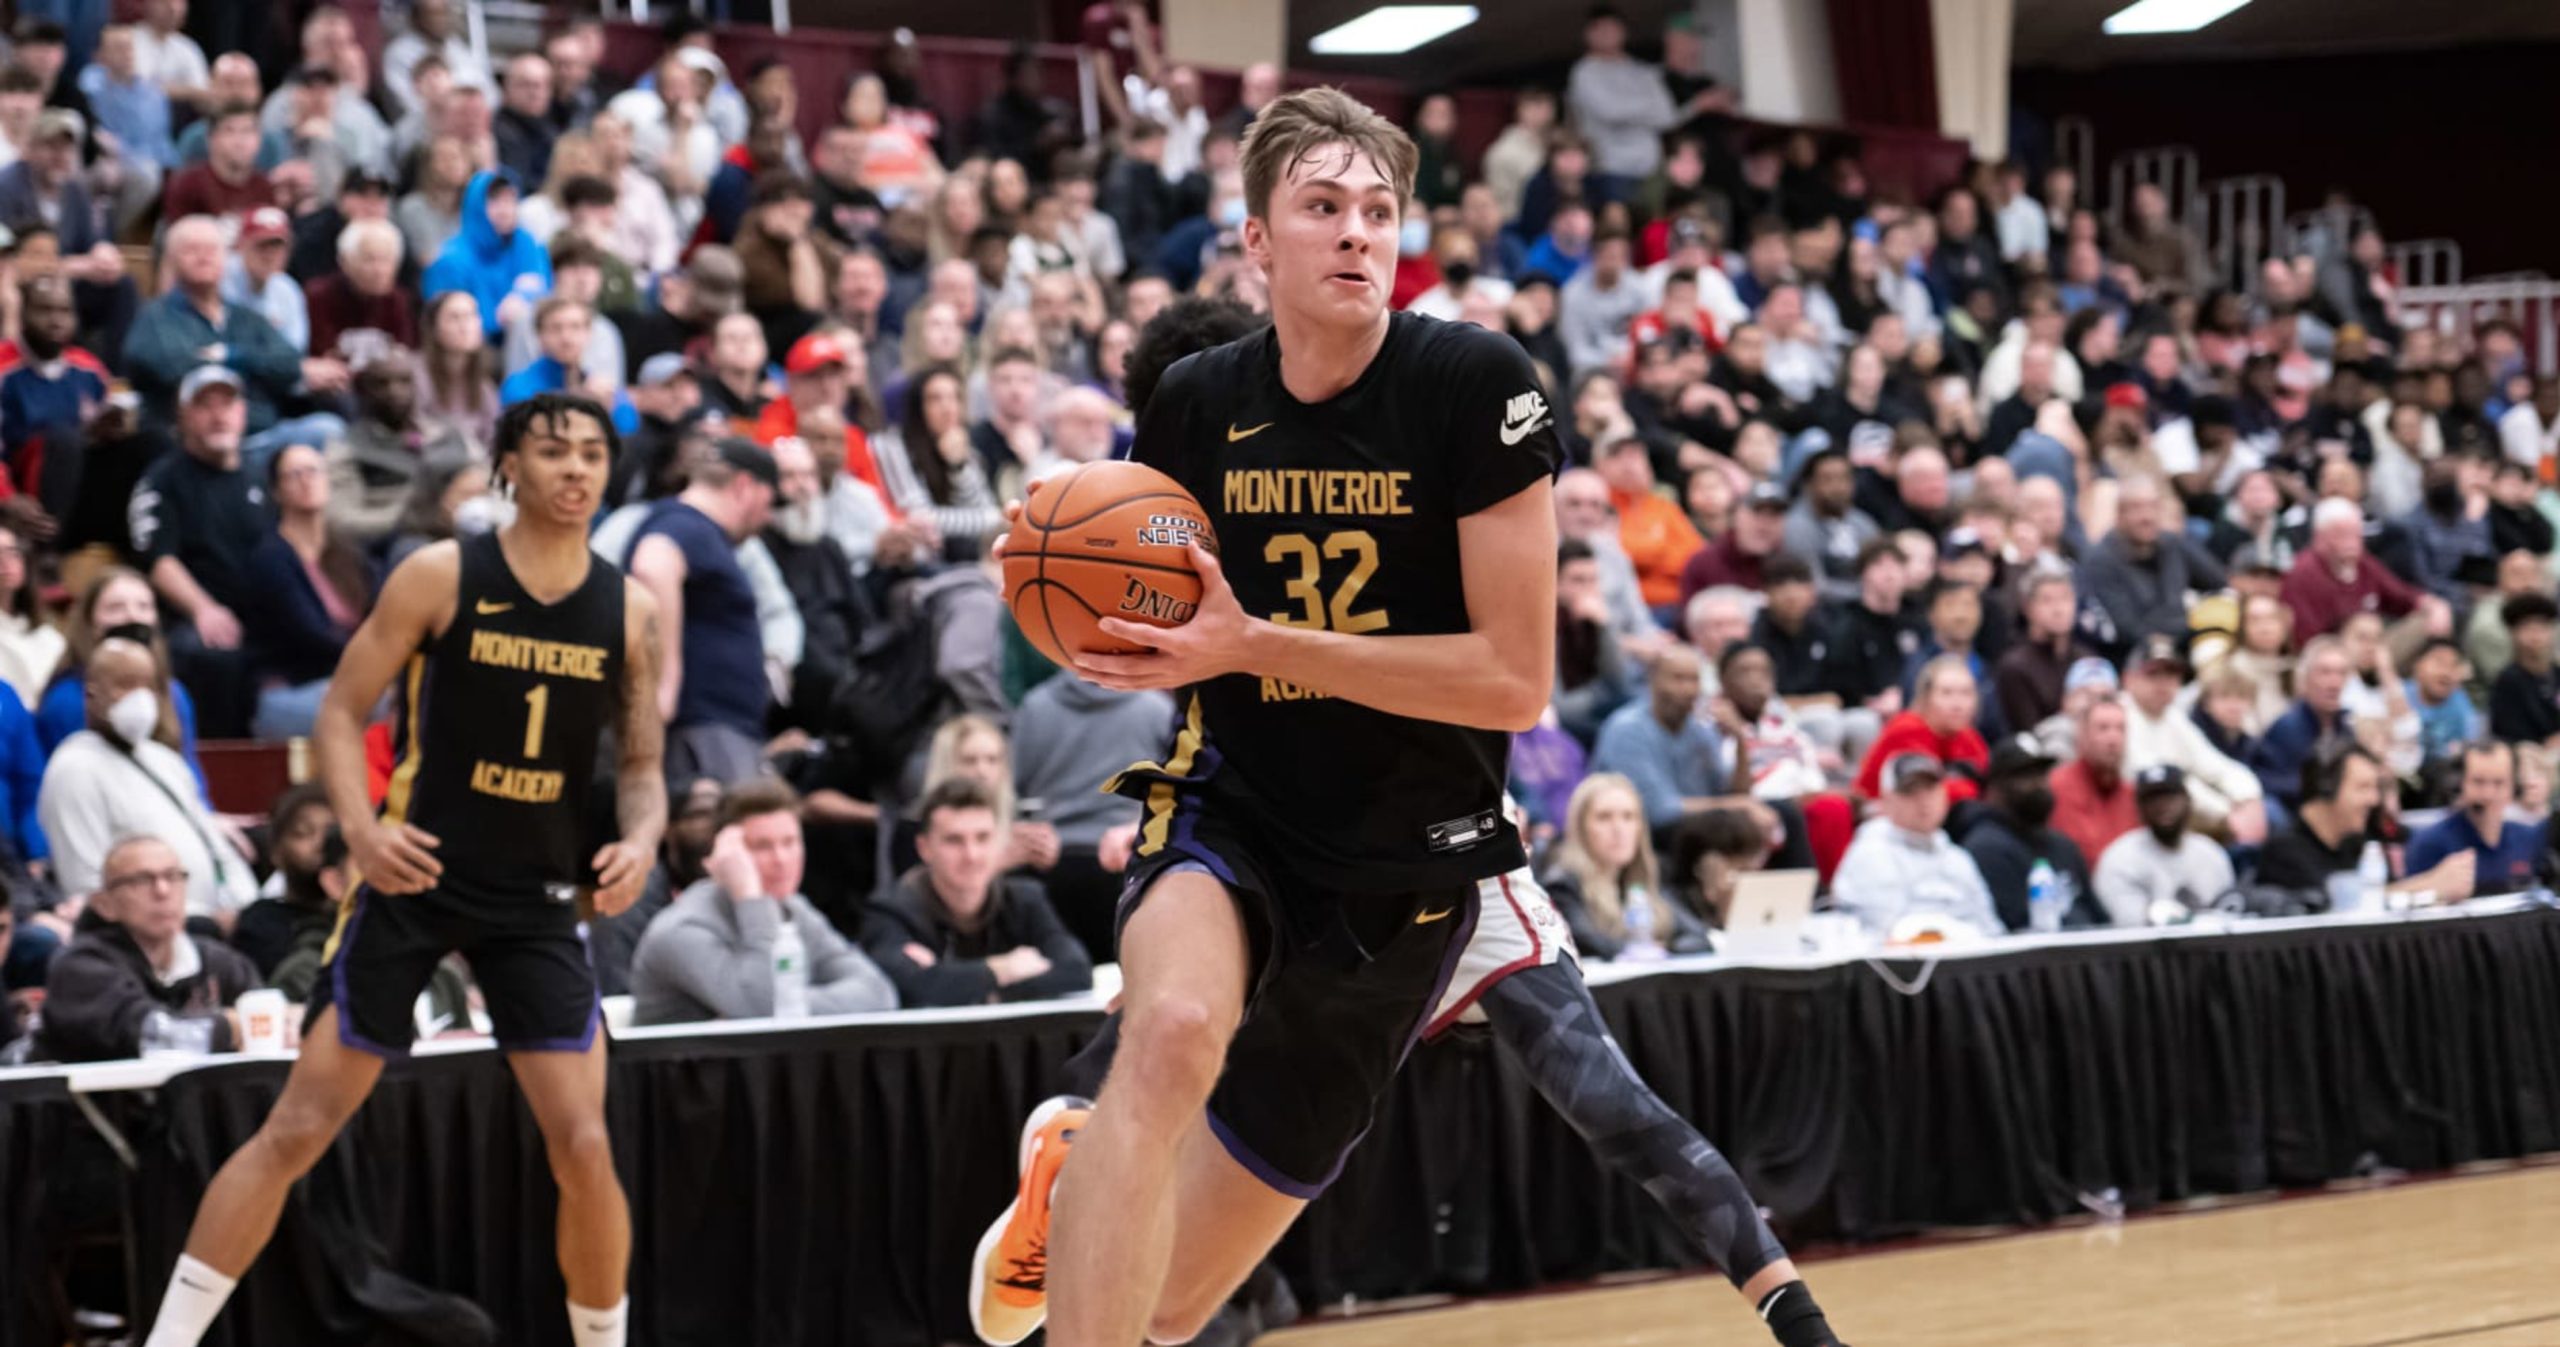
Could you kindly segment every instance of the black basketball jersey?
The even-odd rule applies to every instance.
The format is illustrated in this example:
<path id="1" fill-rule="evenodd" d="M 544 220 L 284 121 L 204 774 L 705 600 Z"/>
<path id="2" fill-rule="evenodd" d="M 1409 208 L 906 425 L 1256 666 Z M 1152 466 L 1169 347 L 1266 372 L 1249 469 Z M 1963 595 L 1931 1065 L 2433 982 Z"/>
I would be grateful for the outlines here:
<path id="1" fill-rule="evenodd" d="M 451 623 L 410 657 L 400 682 L 395 727 L 396 764 L 383 807 L 386 822 L 412 822 L 440 839 L 441 886 L 472 896 L 569 898 L 593 881 L 584 832 L 600 737 L 621 705 L 626 642 L 624 577 L 616 567 L 591 556 L 586 580 L 571 594 L 548 606 L 533 599 L 517 581 L 493 532 L 462 539 L 459 591 Z"/>
<path id="2" fill-rule="evenodd" d="M 1179 479 L 1201 502 L 1218 537 L 1221 565 L 1246 613 L 1288 625 L 1383 637 L 1469 631 L 1457 524 L 1555 472 L 1559 452 L 1552 416 L 1529 358 L 1508 335 L 1398 312 L 1379 353 L 1352 387 L 1321 404 L 1301 404 L 1283 386 L 1273 328 L 1187 358 L 1170 368 L 1144 415 L 1132 457 Z M 1515 831 L 1500 821 L 1509 735 L 1395 715 L 1258 675 L 1231 675 L 1185 690 L 1186 707 L 1166 767 L 1202 779 L 1208 803 L 1272 842 L 1266 862 L 1317 884 L 1349 892 L 1395 892 L 1495 875 L 1525 863 Z M 1172 806 L 1161 794 L 1149 801 L 1150 826 Z"/>

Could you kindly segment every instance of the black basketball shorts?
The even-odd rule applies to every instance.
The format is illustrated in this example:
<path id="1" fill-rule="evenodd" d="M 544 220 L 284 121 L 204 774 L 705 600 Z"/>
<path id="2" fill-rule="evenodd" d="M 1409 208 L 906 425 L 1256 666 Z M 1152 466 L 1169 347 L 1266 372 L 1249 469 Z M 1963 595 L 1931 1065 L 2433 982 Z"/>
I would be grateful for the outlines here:
<path id="1" fill-rule="evenodd" d="M 415 1037 L 414 1005 L 446 953 L 462 953 L 483 995 L 499 1047 L 509 1051 L 587 1052 L 601 1027 L 601 1005 L 577 905 L 534 892 L 497 899 L 467 896 L 442 888 L 395 896 L 361 884 L 346 901 L 307 1011 L 306 1032 L 325 1006 L 338 1006 L 337 1036 L 348 1046 L 383 1057 L 405 1057 Z"/>
<path id="2" fill-rule="evenodd" d="M 1220 882 L 1238 907 L 1252 950 L 1245 1012 L 1208 1105 L 1208 1124 L 1232 1157 L 1260 1180 L 1285 1195 L 1311 1201 L 1338 1176 L 1345 1160 L 1373 1122 L 1378 1102 L 1445 992 L 1478 919 L 1478 886 L 1471 882 L 1420 892 L 1346 895 L 1276 878 L 1245 838 L 1186 799 L 1176 812 L 1166 845 L 1132 862 L 1116 919 L 1123 929 L 1162 878 L 1177 873 L 1204 873 Z"/>

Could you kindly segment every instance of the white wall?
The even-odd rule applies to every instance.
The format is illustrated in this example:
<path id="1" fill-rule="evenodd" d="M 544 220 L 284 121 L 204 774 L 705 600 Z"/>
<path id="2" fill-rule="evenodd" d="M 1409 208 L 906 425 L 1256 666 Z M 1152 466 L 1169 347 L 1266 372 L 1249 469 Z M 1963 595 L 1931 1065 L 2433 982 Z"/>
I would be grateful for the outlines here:
<path id="1" fill-rule="evenodd" d="M 2014 0 L 1932 0 L 1932 20 L 1941 129 L 1947 136 L 1969 140 L 1978 159 L 1995 160 L 2006 156 L 2009 115 L 2009 73 Z"/>
<path id="2" fill-rule="evenodd" d="M 1743 110 L 1753 116 L 1776 121 L 1839 122 L 1840 104 L 1828 33 L 1827 6 L 1820 0 L 1733 0 L 1742 72 L 1741 91 Z"/>
<path id="3" fill-rule="evenodd" d="M 1160 12 L 1168 58 L 1177 62 L 1234 69 L 1265 61 L 1287 67 L 1289 34 L 1284 0 L 1164 0 Z"/>

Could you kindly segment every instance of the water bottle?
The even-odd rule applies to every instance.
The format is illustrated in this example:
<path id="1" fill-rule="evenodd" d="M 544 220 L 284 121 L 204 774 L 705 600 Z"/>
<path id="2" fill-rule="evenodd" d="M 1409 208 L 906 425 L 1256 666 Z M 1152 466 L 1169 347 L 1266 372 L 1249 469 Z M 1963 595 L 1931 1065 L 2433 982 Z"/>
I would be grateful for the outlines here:
<path id="1" fill-rule="evenodd" d="M 1664 957 L 1664 951 L 1654 937 L 1655 918 L 1649 893 L 1642 885 L 1628 887 L 1625 893 L 1623 911 L 1628 937 L 1620 952 L 1620 958 L 1626 960 L 1649 960 Z"/>
<path id="2" fill-rule="evenodd" d="M 774 1019 L 802 1019 L 809 1015 L 809 980 L 806 945 L 800 932 L 787 913 L 776 932 L 773 944 Z"/>
<path id="3" fill-rule="evenodd" d="M 2357 869 L 2357 873 L 2361 910 L 2370 912 L 2383 911 L 2386 907 L 2385 892 L 2390 879 L 2388 864 L 2381 843 L 2369 840 L 2362 852 Z"/>
<path id="4" fill-rule="evenodd" d="M 2031 930 L 2040 934 L 2056 933 L 2061 930 L 2064 916 L 2062 896 L 2055 871 L 2049 861 L 2040 858 L 2033 863 L 2028 880 L 2028 904 Z"/>

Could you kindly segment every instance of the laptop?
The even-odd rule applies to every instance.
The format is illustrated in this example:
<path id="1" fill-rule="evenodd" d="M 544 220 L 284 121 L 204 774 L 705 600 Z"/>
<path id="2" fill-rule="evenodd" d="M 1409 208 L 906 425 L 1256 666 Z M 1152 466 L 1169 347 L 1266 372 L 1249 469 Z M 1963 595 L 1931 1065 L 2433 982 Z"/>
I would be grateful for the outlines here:
<path id="1" fill-rule="evenodd" d="M 1818 881 L 1817 872 L 1807 869 L 1745 872 L 1737 876 L 1723 934 L 1723 953 L 1738 957 L 1793 957 L 1805 954 L 1804 926 L 1811 911 Z"/>

